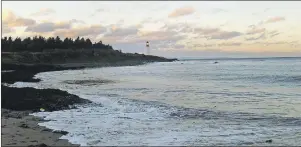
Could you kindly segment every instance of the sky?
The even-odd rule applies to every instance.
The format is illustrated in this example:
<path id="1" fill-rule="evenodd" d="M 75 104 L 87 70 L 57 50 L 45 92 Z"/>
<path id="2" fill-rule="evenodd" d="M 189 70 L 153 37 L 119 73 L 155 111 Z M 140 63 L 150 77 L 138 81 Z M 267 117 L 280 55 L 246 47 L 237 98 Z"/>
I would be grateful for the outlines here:
<path id="1" fill-rule="evenodd" d="M 94 42 L 102 41 L 103 43 L 112 45 L 114 49 L 120 49 L 124 52 L 129 52 L 146 53 L 146 41 L 150 42 L 150 51 L 152 55 L 156 55 L 168 57 L 200 57 L 204 58 L 219 57 L 259 57 L 282 56 L 301 56 L 301 1 L 254 1 L 252 2 L 242 1 L 130 1 L 25 1 L 2 1 L 2 36 L 25 37 L 31 37 L 37 35 L 41 35 L 46 37 L 53 36 L 77 38 L 78 37 L 90 38 Z"/>

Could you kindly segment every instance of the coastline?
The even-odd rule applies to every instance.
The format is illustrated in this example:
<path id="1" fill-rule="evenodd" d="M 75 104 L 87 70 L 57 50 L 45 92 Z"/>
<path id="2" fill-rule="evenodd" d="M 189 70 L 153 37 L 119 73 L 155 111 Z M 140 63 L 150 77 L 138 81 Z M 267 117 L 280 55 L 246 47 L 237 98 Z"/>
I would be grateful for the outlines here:
<path id="1" fill-rule="evenodd" d="M 2 80 L 1 88 L 2 92 L 1 94 L 2 98 L 1 115 L 1 128 L 2 130 L 1 135 L 2 139 L 1 146 L 35 146 L 39 147 L 52 146 L 79 146 L 79 145 L 70 143 L 67 139 L 60 139 L 60 137 L 69 133 L 64 131 L 55 131 L 39 125 L 38 124 L 46 121 L 42 118 L 30 115 L 31 113 L 39 111 L 39 105 L 43 105 L 42 107 L 47 111 L 53 111 L 69 109 L 68 105 L 86 103 L 90 103 L 90 101 L 83 99 L 64 91 L 56 89 L 44 89 L 8 87 L 4 84 L 12 84 L 19 81 L 26 82 L 39 82 L 41 79 L 34 79 L 34 76 L 38 73 L 42 72 L 80 69 L 84 67 L 64 67 L 56 65 L 44 65 L 34 64 L 30 65 L 24 64 L 2 64 L 2 71 L 10 71 L 8 72 L 1 72 Z M 60 100 L 60 103 L 55 102 Z"/>
<path id="2" fill-rule="evenodd" d="M 130 62 L 120 62 L 101 64 L 90 63 L 56 64 L 24 64 L 2 63 L 2 70 L 1 74 L 2 78 L 2 83 L 1 87 L 2 91 L 2 109 L 1 115 L 2 141 L 1 145 L 4 146 L 80 146 L 76 144 L 71 144 L 68 140 L 62 139 L 58 139 L 62 136 L 67 134 L 69 132 L 61 131 L 54 131 L 45 127 L 39 126 L 38 123 L 45 121 L 41 118 L 29 115 L 31 113 L 39 111 L 40 106 L 35 105 L 42 105 L 46 110 L 44 111 L 53 111 L 69 109 L 69 105 L 91 103 L 90 101 L 83 99 L 64 91 L 56 89 L 46 89 L 24 88 L 9 87 L 3 84 L 12 84 L 15 82 L 39 82 L 40 80 L 33 77 L 40 72 L 44 72 L 64 70 L 73 70 L 87 68 L 112 67 L 117 66 L 135 66 L 155 62 L 128 61 Z M 57 103 L 58 98 L 59 100 L 64 102 Z M 29 98 L 29 101 L 24 100 Z M 68 97 L 66 101 L 66 97 Z"/>
<path id="3" fill-rule="evenodd" d="M 41 118 L 29 115 L 32 112 L 28 111 L 14 111 L 6 109 L 1 109 L 1 127 L 2 131 L 1 133 L 2 141 L 1 146 L 80 146 L 76 144 L 71 144 L 68 140 L 62 139 L 58 139 L 62 136 L 68 132 L 53 132 L 52 130 L 45 127 L 39 126 L 38 123 L 45 121 Z"/>

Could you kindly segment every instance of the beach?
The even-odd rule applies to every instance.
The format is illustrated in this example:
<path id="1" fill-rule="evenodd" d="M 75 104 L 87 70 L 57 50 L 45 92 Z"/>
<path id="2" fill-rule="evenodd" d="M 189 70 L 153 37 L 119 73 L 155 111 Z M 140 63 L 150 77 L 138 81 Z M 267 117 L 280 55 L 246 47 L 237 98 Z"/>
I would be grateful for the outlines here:
<path id="1" fill-rule="evenodd" d="M 1 118 L 1 122 L 2 134 L 1 132 L 2 141 L 1 146 L 23 146 L 38 145 L 43 146 L 43 144 L 49 146 L 78 146 L 80 145 L 75 145 L 68 142 L 68 141 L 69 140 L 59 139 L 62 135 L 66 133 L 67 132 L 58 132 L 54 133 L 53 130 L 48 129 L 44 127 L 39 126 L 38 123 L 43 122 L 43 118 L 36 117 L 29 115 L 30 111 L 13 111 L 5 109 L 1 109 L 2 116 Z"/>
<path id="2" fill-rule="evenodd" d="M 76 108 L 74 104 L 84 104 L 91 103 L 91 101 L 81 98 L 79 96 L 71 94 L 63 90 L 47 88 L 45 89 L 40 89 L 28 87 L 21 88 L 8 86 L 17 82 L 27 82 L 34 83 L 42 81 L 38 78 L 34 78 L 35 75 L 42 72 L 68 70 L 72 70 L 88 68 L 104 67 L 109 66 L 130 66 L 144 64 L 148 62 L 155 62 L 156 60 L 160 61 L 164 60 L 168 62 L 173 61 L 168 59 L 160 58 L 158 59 L 153 59 L 153 61 L 136 59 L 122 62 L 109 62 L 105 63 L 101 62 L 95 63 L 90 62 L 80 63 L 48 64 L 50 63 L 42 64 L 31 63 L 29 64 L 8 62 L 3 59 L 1 76 L 2 78 L 1 91 L 2 102 L 1 106 L 2 114 L 1 120 L 2 124 L 1 126 L 2 130 L 1 138 L 2 136 L 2 146 L 80 146 L 76 144 L 71 144 L 68 140 L 60 139 L 62 136 L 68 134 L 68 132 L 59 130 L 54 131 L 38 125 L 38 123 L 45 122 L 42 117 L 31 116 L 30 113 L 39 112 L 40 108 L 44 108 L 46 112 L 65 110 L 72 108 Z"/>

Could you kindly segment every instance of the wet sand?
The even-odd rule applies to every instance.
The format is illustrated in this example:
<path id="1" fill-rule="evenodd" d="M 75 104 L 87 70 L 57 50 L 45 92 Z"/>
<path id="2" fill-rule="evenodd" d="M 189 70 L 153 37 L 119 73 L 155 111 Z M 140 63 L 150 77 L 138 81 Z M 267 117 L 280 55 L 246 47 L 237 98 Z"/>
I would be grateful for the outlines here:
<path id="1" fill-rule="evenodd" d="M 13 111 L 5 109 L 1 109 L 2 116 L 1 119 L 1 129 L 2 127 L 1 137 L 2 141 L 1 142 L 1 146 L 23 146 L 38 145 L 42 146 L 42 144 L 44 144 L 48 146 L 78 146 L 80 145 L 75 145 L 68 142 L 68 140 L 58 139 L 64 134 L 68 132 L 53 132 L 53 130 L 48 129 L 44 127 L 39 126 L 38 123 L 43 122 L 43 119 L 36 117 L 28 115 L 31 111 Z"/>

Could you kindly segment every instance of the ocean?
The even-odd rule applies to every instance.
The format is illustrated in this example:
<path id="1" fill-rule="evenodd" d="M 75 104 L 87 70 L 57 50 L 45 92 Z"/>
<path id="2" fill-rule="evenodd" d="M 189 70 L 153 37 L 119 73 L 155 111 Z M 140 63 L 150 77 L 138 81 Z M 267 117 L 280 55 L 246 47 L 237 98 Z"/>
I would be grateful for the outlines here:
<path id="1" fill-rule="evenodd" d="M 50 112 L 42 112 L 31 114 L 37 116 L 44 117 L 48 122 L 39 123 L 51 129 L 68 131 L 69 133 L 61 138 L 68 139 L 71 143 L 94 146 L 117 145 L 200 145 L 288 145 L 292 146 L 301 144 L 301 58 L 266 58 L 245 59 L 220 59 L 184 60 L 173 62 L 162 62 L 136 66 L 112 67 L 60 71 L 39 73 L 34 77 L 42 79 L 42 82 L 34 83 L 17 82 L 11 86 L 17 87 L 54 88 L 64 90 L 94 102 L 93 104 L 79 105 L 78 109 Z M 272 139 L 272 143 L 265 143 L 268 139 Z"/>

